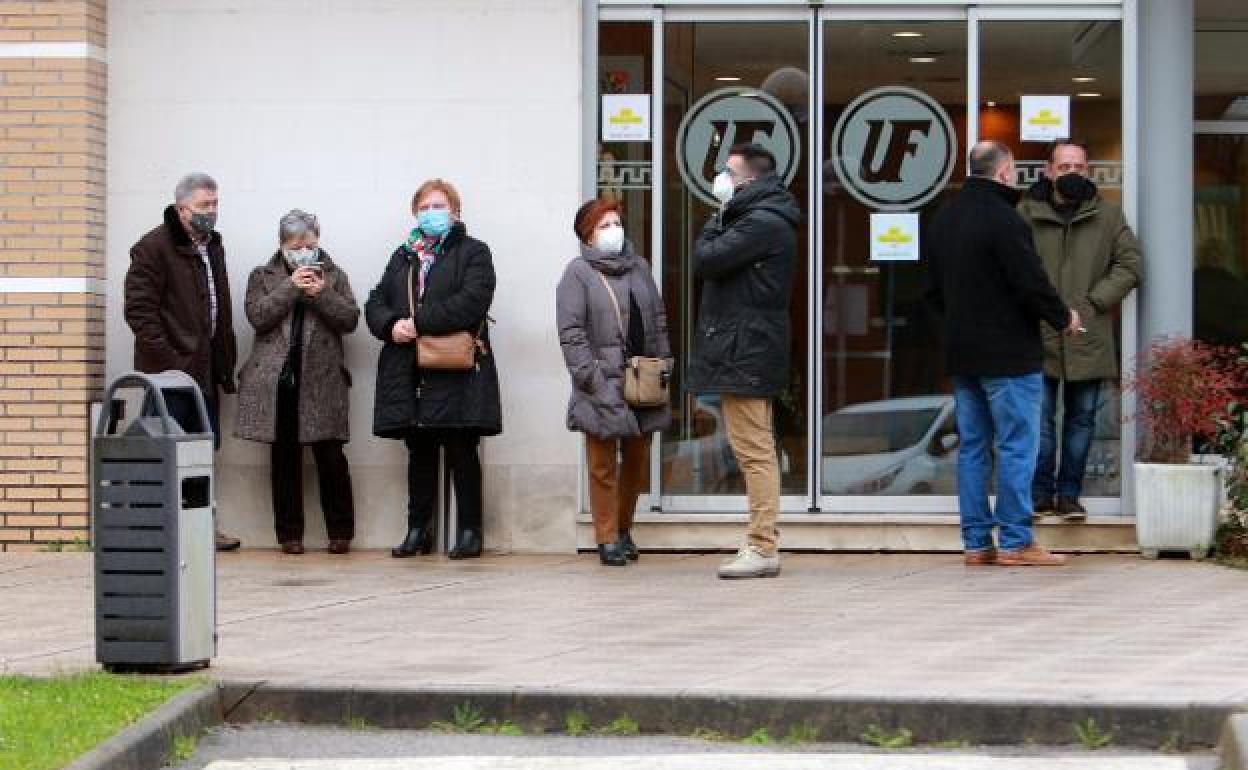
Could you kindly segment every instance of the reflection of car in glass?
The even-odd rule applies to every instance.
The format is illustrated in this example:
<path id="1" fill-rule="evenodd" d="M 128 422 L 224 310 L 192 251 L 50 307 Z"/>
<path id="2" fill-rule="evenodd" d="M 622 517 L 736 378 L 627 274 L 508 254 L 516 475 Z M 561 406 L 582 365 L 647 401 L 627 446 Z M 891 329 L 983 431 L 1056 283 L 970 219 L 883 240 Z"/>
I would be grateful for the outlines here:
<path id="1" fill-rule="evenodd" d="M 824 416 L 822 426 L 823 443 L 822 458 L 823 490 L 824 494 L 883 495 L 927 494 L 947 492 L 942 487 L 954 477 L 958 439 L 954 426 L 954 398 L 949 395 L 931 395 L 854 404 Z"/>

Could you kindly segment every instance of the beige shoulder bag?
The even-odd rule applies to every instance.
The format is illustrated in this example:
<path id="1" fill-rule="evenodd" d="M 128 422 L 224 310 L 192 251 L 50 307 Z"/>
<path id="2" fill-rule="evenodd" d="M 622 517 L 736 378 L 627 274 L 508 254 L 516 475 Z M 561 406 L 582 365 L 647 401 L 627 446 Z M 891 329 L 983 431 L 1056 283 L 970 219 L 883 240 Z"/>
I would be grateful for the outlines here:
<path id="1" fill-rule="evenodd" d="M 464 371 L 474 369 L 477 365 L 476 357 L 479 350 L 483 355 L 486 351 L 478 329 L 478 335 L 465 331 L 459 331 L 443 335 L 419 335 L 416 340 L 417 367 L 424 369 L 437 370 Z M 413 263 L 409 268 L 408 290 L 409 298 L 409 307 L 414 318 L 416 310 L 414 283 L 414 271 L 419 268 Z"/>
<path id="2" fill-rule="evenodd" d="M 624 374 L 624 399 L 630 406 L 642 408 L 658 407 L 669 403 L 669 374 L 667 361 L 659 358 L 639 356 L 633 356 L 627 359 Z M 607 279 L 601 272 L 595 271 L 602 282 L 612 302 L 623 347 L 627 337 L 618 300 Z"/>

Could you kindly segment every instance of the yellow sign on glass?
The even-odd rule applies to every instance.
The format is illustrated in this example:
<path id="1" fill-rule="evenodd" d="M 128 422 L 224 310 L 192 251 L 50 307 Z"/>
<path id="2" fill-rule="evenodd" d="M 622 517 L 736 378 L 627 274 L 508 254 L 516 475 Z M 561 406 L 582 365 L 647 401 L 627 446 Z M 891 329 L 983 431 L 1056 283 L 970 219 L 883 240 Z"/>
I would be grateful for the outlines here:
<path id="1" fill-rule="evenodd" d="M 871 245 L 870 253 L 872 261 L 919 261 L 919 217 L 917 213 L 876 212 L 870 215 Z"/>
<path id="2" fill-rule="evenodd" d="M 649 94 L 603 94 L 602 99 L 601 125 L 602 141 L 612 142 L 650 141 L 650 112 L 651 98 Z"/>
<path id="3" fill-rule="evenodd" d="M 1022 141 L 1049 141 L 1070 137 L 1070 97 L 1066 95 L 1025 95 L 1021 97 L 1020 110 L 1020 137 Z"/>

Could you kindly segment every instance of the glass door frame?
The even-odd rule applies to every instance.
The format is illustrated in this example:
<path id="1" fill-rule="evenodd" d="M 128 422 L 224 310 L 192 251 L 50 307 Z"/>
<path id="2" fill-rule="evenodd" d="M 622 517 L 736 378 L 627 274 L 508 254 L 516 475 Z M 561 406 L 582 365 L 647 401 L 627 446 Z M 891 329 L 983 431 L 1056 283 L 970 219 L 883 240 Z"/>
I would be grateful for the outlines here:
<path id="1" fill-rule="evenodd" d="M 958 511 L 956 495 L 822 495 L 821 430 L 824 373 L 821 329 L 823 322 L 823 164 L 826 157 L 823 114 L 823 43 L 825 24 L 873 21 L 961 21 L 966 23 L 967 49 L 966 145 L 971 146 L 979 136 L 979 23 L 985 21 L 1120 21 L 1122 26 L 1122 206 L 1129 222 L 1138 221 L 1137 61 L 1138 0 L 1059 0 L 1047 4 L 1015 0 L 946 0 L 924 5 L 889 0 L 859 0 L 853 4 L 813 6 L 806 2 L 705 2 L 701 0 L 667 0 L 640 5 L 634 0 L 599 0 L 598 22 L 647 21 L 652 27 L 651 240 L 651 269 L 657 283 L 663 277 L 664 122 L 680 117 L 663 115 L 665 24 L 669 22 L 803 22 L 807 25 L 809 88 L 807 231 L 808 263 L 807 362 L 807 465 L 806 494 L 781 496 L 781 513 L 901 515 L 948 514 Z M 741 513 L 747 509 L 745 495 L 668 495 L 662 488 L 662 441 L 652 444 L 650 492 L 638 502 L 639 511 L 674 513 Z M 1087 498 L 1086 505 L 1093 516 L 1120 516 L 1131 511 L 1136 432 L 1124 425 L 1120 435 L 1120 496 Z M 1132 292 L 1121 306 L 1121 366 L 1126 372 L 1138 350 L 1137 293 Z M 585 83 L 586 109 L 598 111 L 596 82 Z M 1121 396 L 1122 415 L 1134 413 L 1134 397 L 1124 391 Z"/>

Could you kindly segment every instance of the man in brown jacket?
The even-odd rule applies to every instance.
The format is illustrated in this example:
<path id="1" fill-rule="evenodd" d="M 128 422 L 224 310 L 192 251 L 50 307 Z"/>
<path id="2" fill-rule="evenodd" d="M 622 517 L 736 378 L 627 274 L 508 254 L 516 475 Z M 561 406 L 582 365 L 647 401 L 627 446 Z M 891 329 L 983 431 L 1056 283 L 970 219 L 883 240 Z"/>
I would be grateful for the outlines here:
<path id="1" fill-rule="evenodd" d="M 235 393 L 236 342 L 232 324 L 230 295 L 222 238 L 215 230 L 218 207 L 218 184 L 206 173 L 190 173 L 177 184 L 174 203 L 165 208 L 163 223 L 143 236 L 131 249 L 131 264 L 125 279 L 125 318 L 135 335 L 134 368 L 147 374 L 179 369 L 192 377 L 203 391 L 217 448 L 220 444 L 219 392 Z M 171 415 L 184 426 L 194 422 L 194 402 L 167 393 Z M 217 550 L 234 550 L 240 546 L 239 540 L 216 531 Z"/>
<path id="2" fill-rule="evenodd" d="M 1115 332 L 1117 307 L 1141 279 L 1141 257 L 1138 244 L 1120 208 L 1104 199 L 1088 176 L 1088 149 L 1077 141 L 1061 140 L 1051 146 L 1044 177 L 1029 190 L 1018 209 L 1033 231 L 1035 247 L 1064 302 L 1077 310 L 1084 324 L 1080 334 L 1063 336 L 1044 328 L 1045 356 L 1044 369 L 1045 381 L 1039 455 L 1033 485 L 1033 511 L 1036 516 L 1055 514 L 1070 522 L 1083 522 L 1088 514 L 1079 500 L 1101 400 L 1102 382 L 1119 378 L 1119 357 Z M 1058 461 L 1056 415 L 1059 393 L 1063 404 L 1060 466 Z"/>

